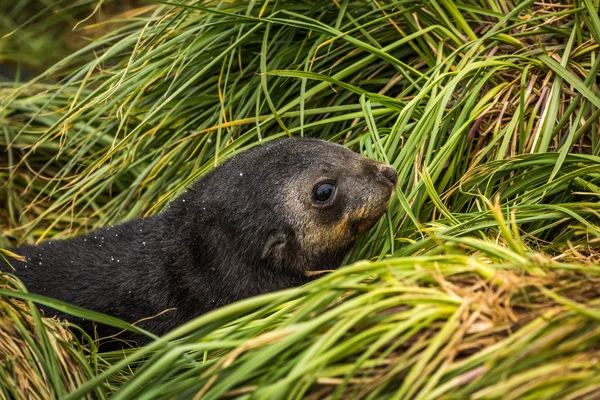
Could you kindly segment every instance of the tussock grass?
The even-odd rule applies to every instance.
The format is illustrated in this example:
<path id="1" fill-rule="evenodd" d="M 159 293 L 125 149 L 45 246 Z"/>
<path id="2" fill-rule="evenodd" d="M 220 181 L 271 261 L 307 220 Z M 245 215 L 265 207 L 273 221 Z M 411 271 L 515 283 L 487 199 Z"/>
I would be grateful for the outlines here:
<path id="1" fill-rule="evenodd" d="M 67 397 L 73 399 L 94 390 L 120 398 L 224 397 L 289 398 L 593 398 L 600 395 L 598 303 L 598 270 L 600 169 L 598 72 L 600 33 L 597 2 L 471 1 L 378 1 L 154 2 L 113 21 L 114 30 L 54 65 L 28 84 L 0 86 L 2 111 L 1 168 L 0 220 L 6 245 L 70 236 L 94 227 L 160 211 L 173 196 L 224 159 L 258 143 L 289 135 L 304 135 L 335 141 L 399 169 L 398 189 L 385 217 L 355 245 L 343 268 L 302 287 L 241 302 L 200 317 L 141 349 L 100 355 L 98 371 Z"/>
<path id="2" fill-rule="evenodd" d="M 568 153 L 598 154 L 596 108 L 600 101 L 592 88 L 600 65 L 594 53 L 594 19 L 585 7 L 543 6 L 523 1 L 507 15 L 465 4 L 465 17 L 452 22 L 448 17 L 432 19 L 442 9 L 409 3 L 370 6 L 357 2 L 343 6 L 302 3 L 266 3 L 264 8 L 233 2 L 204 8 L 192 5 L 175 7 L 157 5 L 145 10 L 147 17 L 133 21 L 85 49 L 98 57 L 81 67 L 74 65 L 75 55 L 49 69 L 45 75 L 16 91 L 8 90 L 4 96 L 7 109 L 4 143 L 11 145 L 8 182 L 15 190 L 7 191 L 9 228 L 6 234 L 18 241 L 38 240 L 51 234 L 70 235 L 108 222 L 159 211 L 172 196 L 219 161 L 257 142 L 288 134 L 315 136 L 340 141 L 374 158 L 390 162 L 400 170 L 399 201 L 392 205 L 387 234 L 415 231 L 419 221 L 428 222 L 433 215 L 431 194 L 421 176 L 427 173 L 439 197 L 459 182 L 468 171 L 488 162 L 540 154 L 550 150 L 557 153 L 548 176 L 549 184 L 563 175 L 562 165 Z M 381 237 L 381 228 L 359 245 L 354 259 L 388 251 L 392 243 L 378 244 L 365 251 L 365 243 Z M 462 201 L 463 208 L 453 205 L 452 214 L 469 217 L 473 202 Z M 471 31 L 463 32 L 465 24 L 476 26 L 478 39 L 468 40 Z M 59 85 L 42 84 L 46 76 L 63 77 Z M 592 178 L 582 176 L 582 186 Z"/>
<path id="3" fill-rule="evenodd" d="M 595 264 L 557 262 L 542 254 L 513 250 L 478 239 L 456 240 L 438 238 L 442 240 L 446 252 L 372 262 L 362 261 L 325 276 L 304 287 L 235 304 L 201 317 L 175 330 L 160 340 L 128 356 L 70 396 L 74 398 L 147 356 L 141 367 L 116 393 L 116 398 L 213 398 L 247 396 L 259 398 L 491 398 L 592 398 L 599 394 L 598 343 L 600 328 L 597 311 L 600 268 Z M 171 341 L 170 347 L 163 347 L 167 340 Z"/>

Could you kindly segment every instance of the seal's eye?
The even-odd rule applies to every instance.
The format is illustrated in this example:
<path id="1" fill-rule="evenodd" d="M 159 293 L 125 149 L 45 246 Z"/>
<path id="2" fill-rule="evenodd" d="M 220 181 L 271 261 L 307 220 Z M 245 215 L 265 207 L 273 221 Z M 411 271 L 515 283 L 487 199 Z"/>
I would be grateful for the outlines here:
<path id="1" fill-rule="evenodd" d="M 322 205 L 327 203 L 332 200 L 334 196 L 336 188 L 333 183 L 321 183 L 314 187 L 313 194 L 313 199 L 317 204 Z"/>

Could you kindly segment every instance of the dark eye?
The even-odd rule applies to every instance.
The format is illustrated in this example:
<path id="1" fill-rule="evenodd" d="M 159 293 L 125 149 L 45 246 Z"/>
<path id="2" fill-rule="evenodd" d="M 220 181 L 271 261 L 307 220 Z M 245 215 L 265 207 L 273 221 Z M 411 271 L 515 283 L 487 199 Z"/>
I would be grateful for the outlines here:
<path id="1" fill-rule="evenodd" d="M 313 193 L 313 197 L 314 201 L 318 204 L 324 204 L 330 201 L 333 197 L 335 193 L 336 187 L 333 183 L 322 183 L 317 185 L 314 189 Z"/>

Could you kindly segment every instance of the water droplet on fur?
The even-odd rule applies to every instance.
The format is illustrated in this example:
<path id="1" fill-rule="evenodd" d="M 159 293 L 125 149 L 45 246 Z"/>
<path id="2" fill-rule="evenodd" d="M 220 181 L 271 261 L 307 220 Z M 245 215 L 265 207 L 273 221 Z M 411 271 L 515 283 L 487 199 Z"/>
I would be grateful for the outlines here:
<path id="1" fill-rule="evenodd" d="M 117 259 L 117 263 L 121 262 L 119 261 L 121 260 Z"/>
<path id="2" fill-rule="evenodd" d="M 41 260 L 39 263 L 40 267 L 42 264 Z"/>
<path id="3" fill-rule="evenodd" d="M 243 173 L 239 172 L 241 173 L 238 175 L 243 176 Z"/>
<path id="4" fill-rule="evenodd" d="M 185 202 L 185 199 L 181 200 L 184 202 Z"/>
<path id="5" fill-rule="evenodd" d="M 128 291 L 128 294 L 131 294 L 131 291 Z"/>
<path id="6" fill-rule="evenodd" d="M 142 244 L 145 246 L 146 242 L 144 241 Z"/>
<path id="7" fill-rule="evenodd" d="M 118 235 L 119 234 L 115 234 L 116 238 Z"/>
<path id="8" fill-rule="evenodd" d="M 87 242 L 87 239 L 84 238 L 84 242 Z"/>

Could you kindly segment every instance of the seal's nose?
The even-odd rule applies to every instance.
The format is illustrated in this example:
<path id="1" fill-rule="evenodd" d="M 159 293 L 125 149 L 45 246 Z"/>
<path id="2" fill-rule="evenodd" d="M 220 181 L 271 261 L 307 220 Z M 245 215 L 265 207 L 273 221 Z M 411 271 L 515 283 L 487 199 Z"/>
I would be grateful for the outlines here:
<path id="1" fill-rule="evenodd" d="M 379 172 L 380 176 L 390 183 L 391 183 L 391 185 L 395 187 L 397 183 L 397 171 L 392 166 L 384 164 L 379 165 Z"/>

